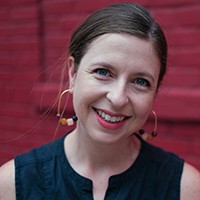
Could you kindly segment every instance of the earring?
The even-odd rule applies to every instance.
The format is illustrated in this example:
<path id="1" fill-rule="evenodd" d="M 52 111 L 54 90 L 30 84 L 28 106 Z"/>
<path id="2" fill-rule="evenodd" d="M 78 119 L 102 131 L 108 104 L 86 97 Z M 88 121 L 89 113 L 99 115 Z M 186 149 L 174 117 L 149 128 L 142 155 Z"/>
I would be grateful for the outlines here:
<path id="1" fill-rule="evenodd" d="M 59 118 L 59 122 L 63 125 L 67 125 L 70 126 L 74 124 L 74 121 L 75 123 L 78 119 L 77 116 L 73 116 L 72 118 L 63 118 L 60 113 L 61 102 L 62 98 L 65 93 L 71 92 L 71 90 L 69 89 L 65 90 L 60 94 L 60 95 L 58 103 L 57 114 L 56 116 Z"/>
<path id="2" fill-rule="evenodd" d="M 139 135 L 143 138 L 141 139 L 147 140 L 147 141 L 152 139 L 157 136 L 157 116 L 155 112 L 156 111 L 152 111 L 152 112 L 154 116 L 155 121 L 154 128 L 154 129 L 151 134 L 146 133 L 144 129 L 140 129 L 139 131 Z"/>

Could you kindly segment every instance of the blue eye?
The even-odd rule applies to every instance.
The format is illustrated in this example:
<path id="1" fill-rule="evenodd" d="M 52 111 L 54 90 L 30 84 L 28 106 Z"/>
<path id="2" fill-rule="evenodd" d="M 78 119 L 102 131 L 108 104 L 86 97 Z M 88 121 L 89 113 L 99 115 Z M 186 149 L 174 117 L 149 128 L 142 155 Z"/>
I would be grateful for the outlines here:
<path id="1" fill-rule="evenodd" d="M 95 70 L 96 73 L 101 76 L 108 76 L 109 75 L 109 71 L 107 69 L 103 68 L 99 68 Z"/>
<path id="2" fill-rule="evenodd" d="M 139 78 L 135 80 L 135 84 L 139 85 L 141 87 L 149 87 L 150 85 L 149 81 L 146 80 L 142 78 Z"/>

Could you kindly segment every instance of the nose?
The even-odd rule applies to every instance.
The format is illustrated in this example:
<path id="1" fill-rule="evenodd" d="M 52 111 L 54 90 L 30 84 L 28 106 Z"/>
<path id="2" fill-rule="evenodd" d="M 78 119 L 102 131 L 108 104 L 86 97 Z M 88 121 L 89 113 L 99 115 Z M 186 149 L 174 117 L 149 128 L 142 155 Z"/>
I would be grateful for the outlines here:
<path id="1" fill-rule="evenodd" d="M 114 84 L 110 87 L 108 92 L 106 96 L 110 103 L 116 108 L 120 108 L 124 106 L 128 103 L 129 99 L 127 92 L 127 90 L 126 85 L 122 83 L 117 83 L 119 84 Z"/>

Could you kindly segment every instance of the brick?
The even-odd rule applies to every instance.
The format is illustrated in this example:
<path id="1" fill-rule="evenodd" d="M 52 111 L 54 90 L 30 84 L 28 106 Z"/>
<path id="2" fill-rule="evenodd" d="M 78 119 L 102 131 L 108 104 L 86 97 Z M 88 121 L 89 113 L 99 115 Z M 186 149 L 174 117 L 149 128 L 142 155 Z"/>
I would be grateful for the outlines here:
<path id="1" fill-rule="evenodd" d="M 39 15 L 38 17 L 38 6 L 37 6 L 31 5 L 33 6 L 28 6 L 24 7 L 26 6 L 21 7 L 23 6 L 17 7 L 12 7 L 10 11 L 10 16 L 11 20 L 15 22 L 18 21 L 24 21 L 24 20 L 26 21 L 32 19 L 38 19 Z"/>
<path id="2" fill-rule="evenodd" d="M 200 163 L 199 156 L 190 155 L 186 155 L 188 156 L 185 156 L 185 160 L 189 163 L 195 167 L 199 170 L 200 170 Z"/>
<path id="3" fill-rule="evenodd" d="M 9 1 L 5 0 L 1 0 L 0 3 L 0 5 L 5 6 L 10 6 L 8 7 L 13 6 L 19 6 L 27 4 L 26 5 L 28 4 L 29 5 L 35 4 L 39 1 L 37 0 L 15 0 Z"/>
<path id="4" fill-rule="evenodd" d="M 161 23 L 163 27 L 167 28 L 171 28 L 185 27 L 197 27 L 200 22 L 199 14 L 200 10 L 200 6 L 198 3 L 197 5 L 193 5 L 182 7 L 176 7 L 168 8 L 170 7 L 159 9 L 152 9 L 154 13 L 156 19 L 157 19 L 159 23 Z"/>
<path id="5" fill-rule="evenodd" d="M 200 141 L 199 136 L 198 138 L 194 138 L 196 139 L 192 142 L 190 152 L 195 155 L 199 155 L 200 157 L 200 148 L 199 143 L 200 145 Z"/>
<path id="6" fill-rule="evenodd" d="M 177 21 L 181 24 L 179 25 L 189 26 L 198 25 L 200 22 L 199 14 L 200 10 L 200 4 L 192 6 L 189 7 L 186 7 L 182 9 L 180 9 L 180 12 L 179 10 L 177 17 Z"/>
<path id="7" fill-rule="evenodd" d="M 200 84 L 200 78 L 199 80 L 200 74 L 200 69 L 198 68 L 192 68 L 180 66 L 175 66 L 172 68 L 169 67 L 167 74 L 163 82 L 163 83 L 165 86 L 178 87 L 184 87 L 187 82 L 187 87 L 193 87 L 198 88 Z"/>
<path id="8" fill-rule="evenodd" d="M 75 1 L 68 1 L 60 0 L 58 1 L 44 1 L 43 5 L 44 11 L 47 14 L 52 14 L 54 15 L 61 14 L 59 15 L 64 14 L 68 14 L 73 12 L 75 8 L 74 7 L 76 3 Z"/>
<path id="9" fill-rule="evenodd" d="M 169 52 L 169 63 L 174 65 L 175 66 L 180 66 L 189 67 L 187 66 L 194 67 L 198 67 L 199 69 L 200 61 L 200 56 L 199 58 L 200 53 L 200 49 L 198 46 L 197 48 L 193 47 L 194 48 L 190 47 L 192 48 L 178 48 L 174 49 Z"/>
<path id="10" fill-rule="evenodd" d="M 10 45 L 10 43 L 9 45 L 7 41 L 0 41 L 0 51 L 3 52 L 4 52 L 4 53 L 1 54 L 2 57 L 6 54 L 5 53 L 5 51 L 10 51 L 11 50 Z M 3 56 L 2 54 L 3 54 L 4 54 Z"/>
<path id="11" fill-rule="evenodd" d="M 185 89 L 167 88 L 169 89 L 162 90 L 160 91 L 159 95 L 156 100 L 156 109 L 160 111 L 160 116 L 162 115 L 163 118 L 174 119 L 190 121 L 193 120 L 197 120 L 197 122 L 200 118 L 200 100 L 199 102 L 200 96 L 200 88 L 199 90 L 195 89 L 189 89 L 183 88 Z"/>
<path id="12" fill-rule="evenodd" d="M 37 80 L 36 76 L 38 75 L 38 72 L 35 70 L 32 69 L 27 72 L 23 72 L 19 73 L 19 72 L 12 73 L 8 71 L 2 72 L 4 71 L 0 72 L 0 79 L 3 83 L 5 81 L 7 85 L 9 85 L 8 83 L 14 84 L 13 83 L 16 85 L 16 84 L 22 82 L 22 84 L 26 84 L 25 83 L 27 84 L 25 85 L 32 84 L 33 86 L 34 80 Z"/>
<path id="13" fill-rule="evenodd" d="M 176 48 L 177 46 L 182 48 L 186 48 L 188 46 L 192 46 L 192 47 L 196 46 L 200 46 L 200 29 L 196 28 L 189 28 L 191 29 L 183 28 L 176 28 L 172 30 L 167 32 L 168 40 L 168 44 L 169 42 L 170 47 Z"/>
<path id="14" fill-rule="evenodd" d="M 160 142 L 159 146 L 160 146 L 166 150 L 172 152 L 173 152 L 180 155 L 181 154 L 186 154 L 190 152 L 189 145 L 186 141 L 182 141 L 182 142 L 177 140 L 173 141 L 171 140 L 167 141 L 166 138 L 164 141 Z"/>
<path id="15" fill-rule="evenodd" d="M 24 52 L 17 52 L 12 56 L 12 60 L 11 63 L 13 67 L 13 69 L 16 69 L 16 71 L 26 70 L 28 71 L 30 67 L 34 67 L 32 68 L 39 66 L 40 61 L 39 58 L 38 52 L 33 53 L 29 52 L 27 54 L 24 50 Z"/>
<path id="16" fill-rule="evenodd" d="M 0 116 L 4 116 L 7 117 L 11 116 L 16 117 L 22 117 L 27 116 L 32 114 L 32 110 L 33 109 L 27 109 L 28 105 L 29 106 L 29 108 L 31 108 L 30 107 L 29 103 L 27 106 L 25 103 L 24 105 L 20 104 L 6 103 L 8 104 L 0 104 L 1 109 Z"/>
<path id="17" fill-rule="evenodd" d="M 145 4 L 150 6 L 150 7 L 154 6 L 156 7 L 160 6 L 167 7 L 171 6 L 169 7 L 174 7 L 189 6 L 199 4 L 199 1 L 197 0 L 170 0 L 166 1 L 160 0 L 157 0 L 153 1 L 146 1 L 149 2 Z M 140 3 L 140 1 L 137 2 Z"/>
<path id="18" fill-rule="evenodd" d="M 52 107 L 52 102 L 54 102 L 58 97 L 59 92 L 59 88 L 60 86 L 55 84 L 55 85 L 44 84 L 40 84 L 36 86 L 38 87 L 34 89 L 34 101 L 38 107 L 41 105 L 41 96 L 42 98 L 42 106 L 45 108 L 43 109 L 47 108 L 51 107 L 51 108 L 55 109 L 55 113 L 57 110 L 57 103 L 56 105 Z M 72 100 L 72 96 L 70 95 L 66 96 L 65 98 L 69 98 L 66 109 L 69 114 L 69 115 L 73 113 L 74 111 L 73 112 Z M 42 95 L 45 90 L 45 95 Z M 65 102 L 65 100 L 61 101 L 64 102 Z"/>
<path id="19" fill-rule="evenodd" d="M 56 48 L 60 47 L 58 48 L 65 48 L 67 41 L 68 38 L 64 35 L 59 37 L 59 34 L 53 34 L 51 35 L 47 35 L 45 42 L 46 44 L 47 49 L 50 47 Z"/>
<path id="20" fill-rule="evenodd" d="M 77 2 L 72 0 L 45 0 L 41 2 L 34 0 L 14 0 L 10 1 L 0 0 L 0 64 L 1 68 L 0 77 L 0 93 L 2 94 L 0 100 L 0 139 L 10 139 L 25 133 L 28 131 L 28 135 L 7 144 L 0 144 L 0 163 L 13 157 L 13 156 L 52 140 L 58 123 L 56 118 L 57 104 L 53 105 L 54 98 L 57 98 L 59 88 L 61 68 L 64 64 L 71 31 L 90 13 L 96 9 L 115 2 L 114 0 L 109 1 L 103 0 L 98 2 L 89 0 Z M 199 134 L 200 108 L 199 100 L 200 96 L 199 91 L 200 62 L 199 58 L 200 52 L 200 27 L 199 29 L 200 20 L 199 16 L 200 6 L 199 0 L 170 0 L 166 1 L 158 0 L 153 1 L 145 0 L 136 0 L 136 2 L 148 7 L 153 11 L 156 18 L 162 25 L 166 32 L 169 43 L 169 51 L 168 74 L 165 79 L 159 93 L 155 106 L 158 116 L 158 129 L 159 135 L 154 139 L 152 143 L 175 152 L 191 163 L 200 168 Z M 71 130 L 72 127 L 65 127 L 59 126 L 56 138 Z M 145 130 L 151 131 L 154 125 L 151 115 L 145 126 Z M 68 106 L 66 116 L 71 115 L 73 111 L 71 101 Z"/>
<path id="21" fill-rule="evenodd" d="M 86 1 L 76 2 L 75 6 L 74 4 L 74 9 L 78 12 L 85 12 L 89 14 L 90 13 L 97 9 L 98 9 L 102 6 L 101 3 L 102 2 L 93 2 L 95 1 L 91 2 L 90 0 L 84 0 Z M 113 3 L 111 2 L 113 1 L 108 1 L 110 2 L 105 4 L 107 5 Z"/>
<path id="22" fill-rule="evenodd" d="M 15 36 L 23 36 L 21 35 L 30 36 L 35 36 L 39 34 L 39 26 L 36 22 L 32 21 L 31 22 L 29 21 L 30 22 L 19 23 L 21 24 L 16 24 L 6 23 L 1 26 L 0 27 L 0 37 L 3 37 L 8 38 L 13 37 L 13 33 L 15 33 Z"/>
<path id="23" fill-rule="evenodd" d="M 2 8 L 0 6 L 0 23 L 1 23 L 9 19 L 9 13 L 8 9 Z"/>
<path id="24" fill-rule="evenodd" d="M 0 166 L 12 159 L 14 156 L 12 153 L 8 152 L 1 152 L 0 150 L 0 155 L 1 159 L 0 160 Z"/>

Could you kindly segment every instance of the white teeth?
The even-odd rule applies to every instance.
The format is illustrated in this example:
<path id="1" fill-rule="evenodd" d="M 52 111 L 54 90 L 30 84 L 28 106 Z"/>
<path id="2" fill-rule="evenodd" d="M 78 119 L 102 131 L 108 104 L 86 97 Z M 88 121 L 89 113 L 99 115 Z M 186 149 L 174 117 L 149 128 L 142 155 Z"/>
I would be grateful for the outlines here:
<path id="1" fill-rule="evenodd" d="M 116 123 L 114 122 L 119 122 L 123 120 L 125 118 L 123 117 L 113 117 L 109 115 L 104 113 L 104 112 L 97 110 L 96 110 L 99 115 L 100 116 L 106 120 L 106 121 Z"/>
<path id="2" fill-rule="evenodd" d="M 116 122 L 117 121 L 117 117 L 112 117 L 111 120 L 112 122 Z"/>

